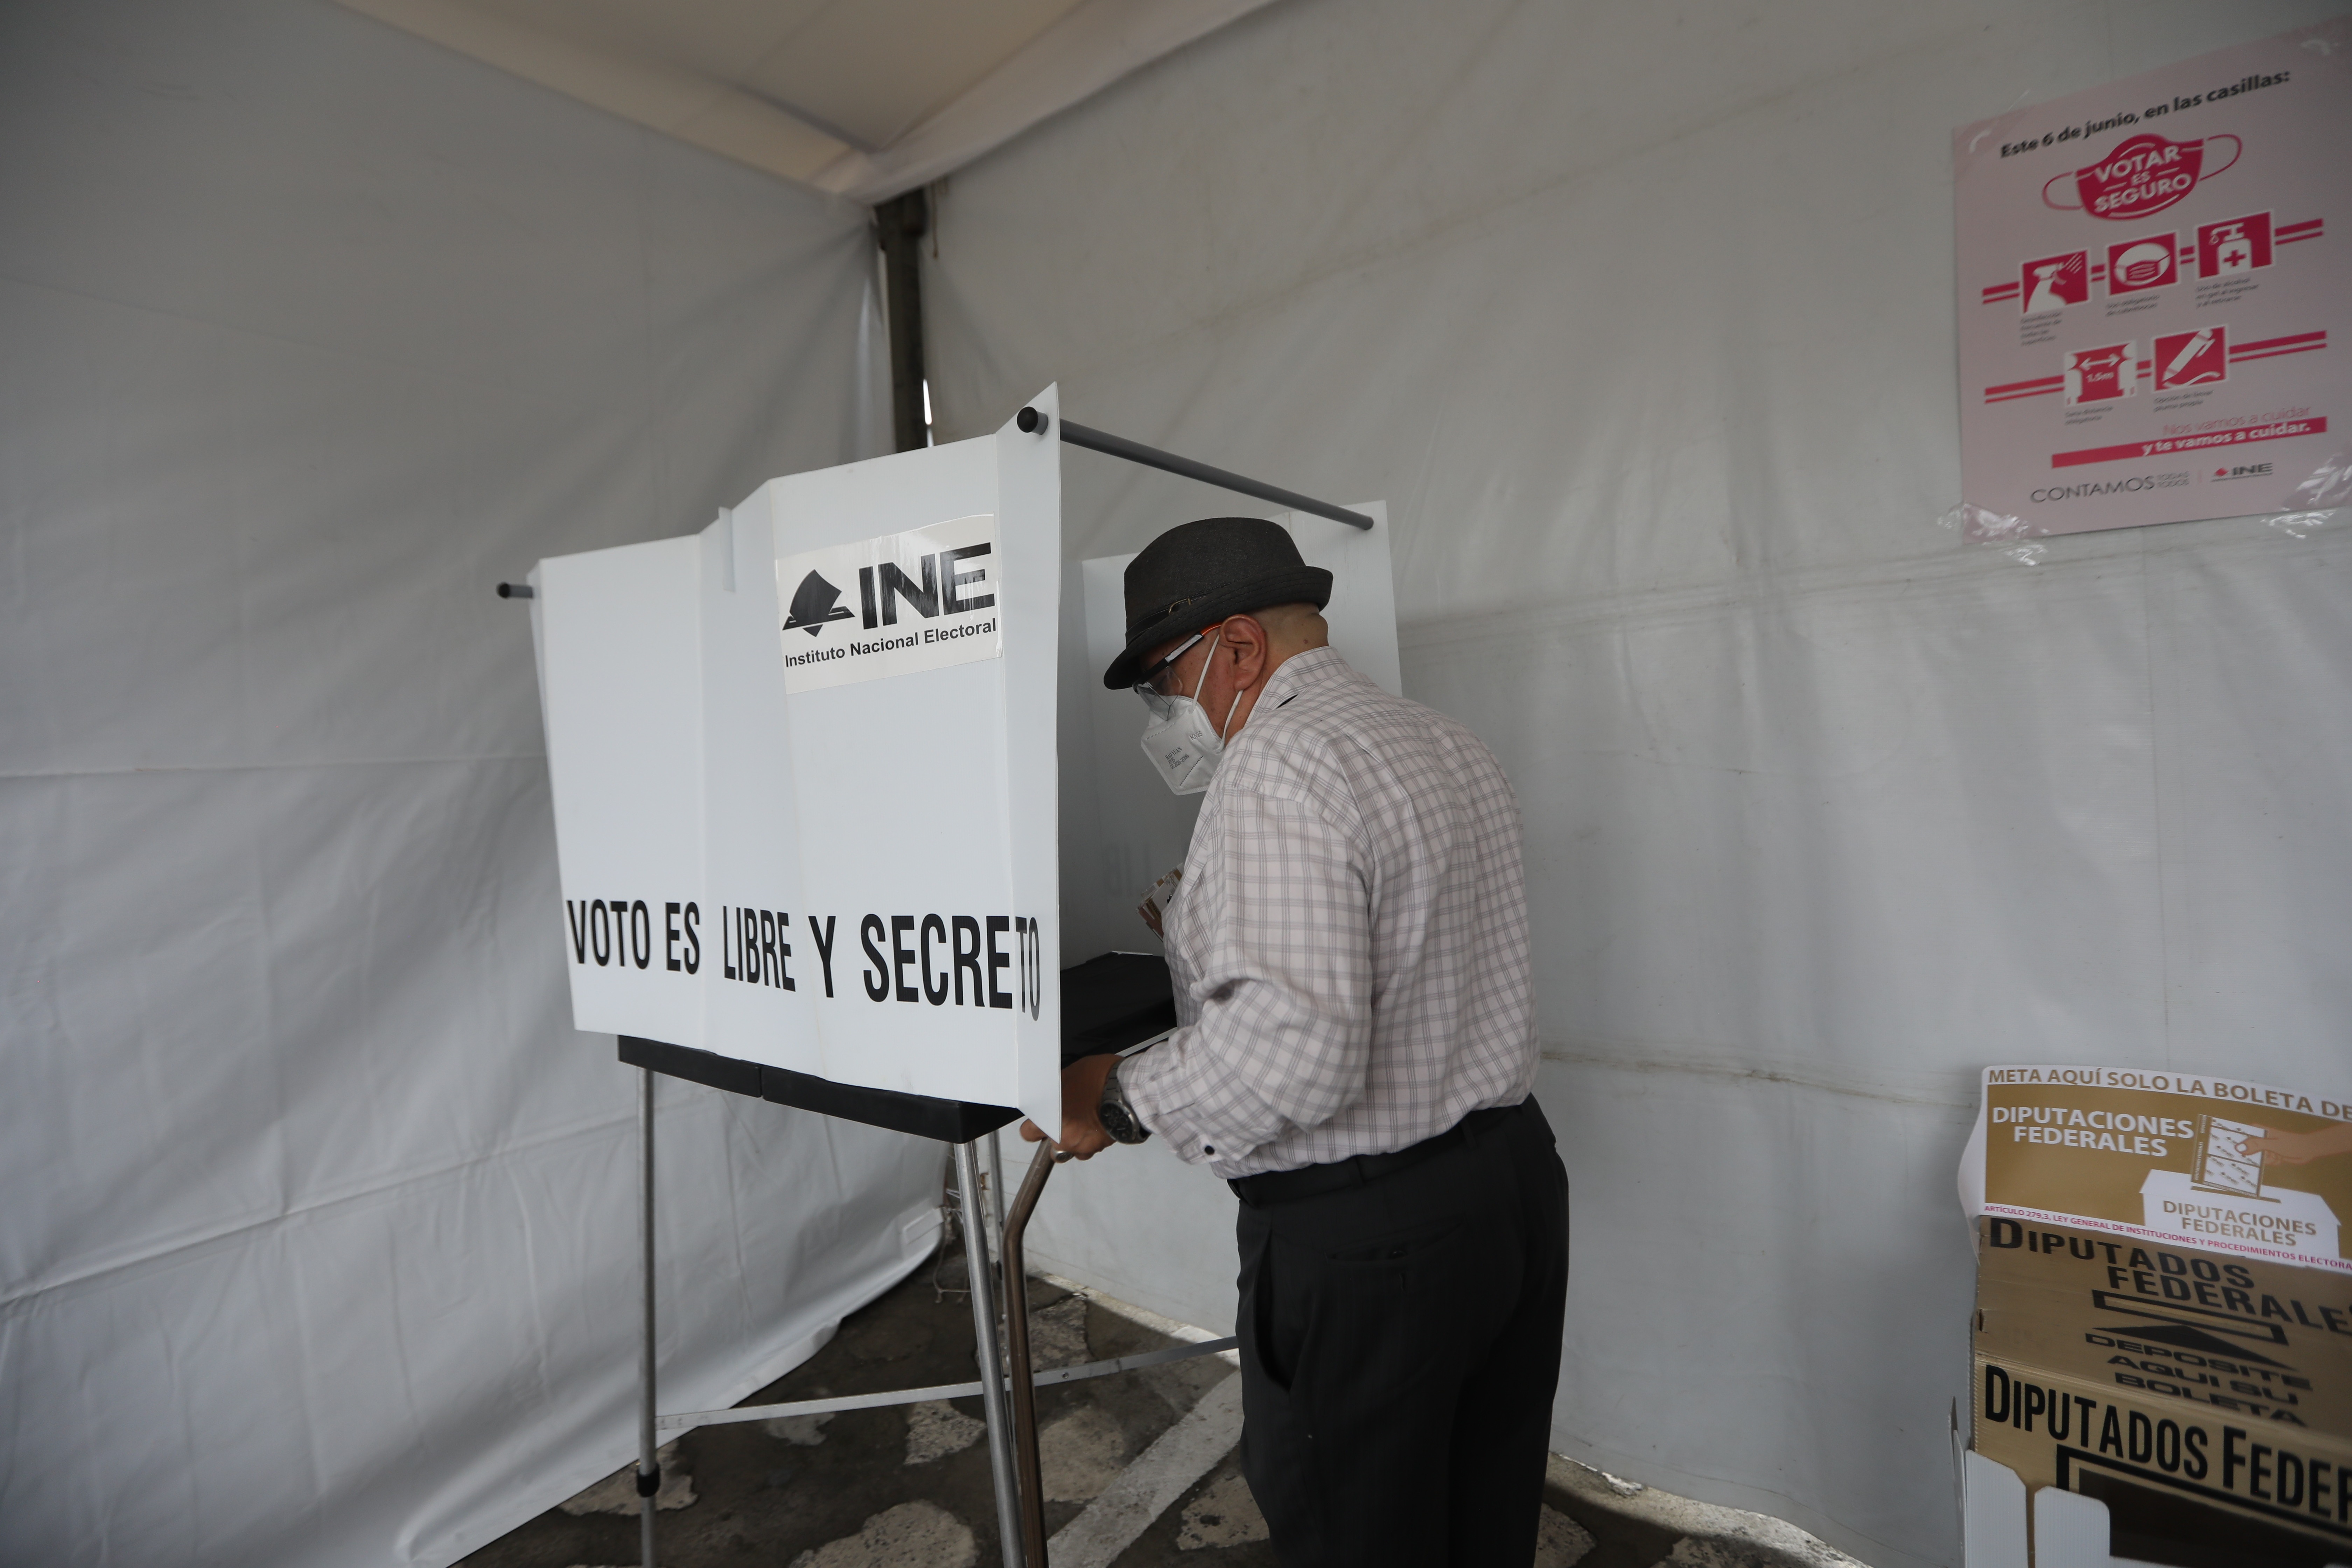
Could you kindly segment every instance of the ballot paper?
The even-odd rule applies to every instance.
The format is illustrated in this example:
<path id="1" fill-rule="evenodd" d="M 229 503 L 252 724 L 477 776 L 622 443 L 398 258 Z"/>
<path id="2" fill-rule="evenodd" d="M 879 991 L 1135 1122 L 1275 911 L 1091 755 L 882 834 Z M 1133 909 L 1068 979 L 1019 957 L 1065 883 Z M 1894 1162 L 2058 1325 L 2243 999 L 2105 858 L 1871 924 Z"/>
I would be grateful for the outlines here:
<path id="1" fill-rule="evenodd" d="M 1172 903 L 1183 878 L 1183 868 L 1180 865 L 1158 879 L 1145 894 L 1139 906 L 1139 912 L 1154 934 L 1161 934 L 1166 912 Z"/>
<path id="2" fill-rule="evenodd" d="M 2266 1128 L 2217 1117 L 2200 1117 L 2201 1131 L 2193 1161 L 2194 1178 L 2200 1186 L 2252 1196 L 2262 1193 L 2262 1165 L 2259 1156 L 2248 1152 L 2247 1142 L 2263 1138 Z"/>

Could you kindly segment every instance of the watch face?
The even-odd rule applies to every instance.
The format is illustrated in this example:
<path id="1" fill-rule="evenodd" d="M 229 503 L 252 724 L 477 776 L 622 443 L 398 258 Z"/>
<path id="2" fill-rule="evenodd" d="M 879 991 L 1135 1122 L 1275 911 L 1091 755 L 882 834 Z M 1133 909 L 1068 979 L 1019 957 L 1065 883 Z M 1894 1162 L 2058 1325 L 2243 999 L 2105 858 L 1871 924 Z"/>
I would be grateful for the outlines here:
<path id="1" fill-rule="evenodd" d="M 1118 1090 L 1115 1073 L 1106 1080 L 1105 1091 L 1097 1108 L 1098 1117 L 1106 1131 L 1116 1141 L 1122 1143 L 1142 1142 L 1145 1136 Z"/>
<path id="2" fill-rule="evenodd" d="M 1117 1142 L 1128 1144 L 1139 1143 L 1148 1140 L 1150 1132 L 1142 1127 L 1126 1100 L 1118 1080 L 1118 1064 L 1115 1063 L 1106 1075 L 1097 1106 L 1097 1115 L 1106 1131 Z"/>

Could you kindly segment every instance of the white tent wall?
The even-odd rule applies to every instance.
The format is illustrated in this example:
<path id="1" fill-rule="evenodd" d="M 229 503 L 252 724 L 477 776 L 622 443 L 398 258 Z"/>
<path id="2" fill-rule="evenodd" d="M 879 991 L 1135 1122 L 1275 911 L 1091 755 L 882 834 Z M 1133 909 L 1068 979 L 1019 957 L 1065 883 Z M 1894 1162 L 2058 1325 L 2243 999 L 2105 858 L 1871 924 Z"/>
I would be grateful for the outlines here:
<path id="1" fill-rule="evenodd" d="M 1294 0 L 1195 45 L 952 177 L 927 280 L 933 395 L 945 434 L 991 428 L 1033 387 L 1058 379 L 1069 417 L 1328 498 L 1389 500 L 1407 692 L 1464 719 L 1499 752 L 1525 806 L 1545 1058 L 1539 1088 L 1575 1184 L 1575 1268 L 1555 1446 L 1624 1476 L 1793 1519 L 1882 1568 L 1957 1560 L 1948 1415 L 1964 1392 L 1971 1256 L 1952 1184 L 1980 1064 L 2012 1059 L 2163 1064 L 2341 1089 L 2352 977 L 2336 936 L 2352 924 L 2352 544 L 2343 525 L 2299 541 L 2252 519 L 2053 539 L 2039 566 L 1961 544 L 1933 521 L 1958 500 L 1949 131 L 1978 117 L 2334 15 L 2341 4 L 1513 5 L 1496 0 Z M 1101 1158 L 1048 1192 L 1032 1250 L 1124 1295 L 1215 1325 L 1232 1314 L 1231 1196 L 1150 1148 Z M 1081 453 L 1066 459 L 1065 528 L 1074 559 L 1131 551 L 1171 522 L 1248 503 Z M 1065 847 L 1066 930 L 1133 903 L 1073 841 Z"/>
<path id="2" fill-rule="evenodd" d="M 300 0 L 56 0 L 0 15 L 0 1562 L 90 1564 L 445 1564 L 625 1461 L 635 1450 L 635 1074 L 570 1026 L 545 765 L 527 610 L 491 595 L 542 555 L 691 531 L 771 476 L 872 455 L 887 430 L 866 216 L 582 107 L 329 5 Z M 671 1408 L 725 1404 L 790 1365 L 926 1251 L 935 1226 L 940 1147 L 669 1083 L 662 1088 L 663 1357 Z"/>

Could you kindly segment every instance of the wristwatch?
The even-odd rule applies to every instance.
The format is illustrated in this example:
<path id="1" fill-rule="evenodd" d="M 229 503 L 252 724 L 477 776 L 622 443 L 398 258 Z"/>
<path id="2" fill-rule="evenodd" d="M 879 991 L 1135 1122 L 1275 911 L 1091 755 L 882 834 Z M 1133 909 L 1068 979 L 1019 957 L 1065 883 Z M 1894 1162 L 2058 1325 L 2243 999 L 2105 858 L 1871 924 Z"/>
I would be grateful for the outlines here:
<path id="1" fill-rule="evenodd" d="M 1104 1082 L 1097 1108 L 1098 1118 L 1107 1132 L 1117 1142 L 1123 1144 L 1139 1144 L 1148 1140 L 1150 1132 L 1142 1124 L 1127 1100 L 1119 1083 L 1118 1070 L 1122 1061 L 1114 1063 Z"/>

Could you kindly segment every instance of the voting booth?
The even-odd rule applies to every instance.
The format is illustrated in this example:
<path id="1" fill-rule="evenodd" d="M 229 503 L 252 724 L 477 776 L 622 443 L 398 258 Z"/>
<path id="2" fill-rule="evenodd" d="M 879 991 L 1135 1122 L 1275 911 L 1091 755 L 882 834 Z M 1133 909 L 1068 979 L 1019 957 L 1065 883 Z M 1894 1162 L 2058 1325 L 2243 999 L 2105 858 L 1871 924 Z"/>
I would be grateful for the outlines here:
<path id="1" fill-rule="evenodd" d="M 1007 1219 L 995 1131 L 1023 1115 L 1058 1131 L 1064 1062 L 1149 1043 L 1175 1024 L 1165 963 L 1133 910 L 1155 875 L 1181 863 L 1199 799 L 1171 796 L 1139 752 L 1132 698 L 1101 689 L 1098 673 L 1124 634 L 1123 556 L 1065 563 L 1059 464 L 1066 441 L 1275 501 L 1308 561 L 1334 569 L 1333 643 L 1384 688 L 1400 686 L 1384 509 L 1343 509 L 1062 421 L 1050 387 L 992 436 L 771 480 L 696 534 L 548 559 L 503 594 L 530 600 L 546 729 L 561 880 L 561 929 L 576 1027 L 617 1037 L 619 1059 L 640 1069 L 645 1306 L 638 1482 L 646 1562 L 651 1563 L 656 1442 L 689 1426 L 978 1394 L 986 1408 L 1005 1562 L 1043 1561 L 1031 1387 L 1231 1348 L 1230 1338 L 1034 1377 L 1027 1367 L 1019 1237 L 1052 1163 L 1043 1150 Z M 664 1415 L 656 1404 L 652 1109 L 657 1075 L 933 1139 L 954 1147 L 980 1363 L 998 1364 L 997 1289 L 1012 1362 L 1006 1379 L 841 1399 Z M 1066 924 L 1065 847 L 1087 859 L 1076 941 Z"/>
<path id="2" fill-rule="evenodd" d="M 627 1052 L 642 1065 L 953 1142 L 965 1142 L 1022 1110 L 1050 1123 L 1057 1099 L 1059 997 L 1044 978 L 1058 958 L 1055 725 L 1060 543 L 1057 447 L 1050 437 L 1007 429 L 993 437 L 772 481 L 696 535 L 548 560 L 534 574 L 535 616 L 576 1026 L 646 1043 Z"/>

